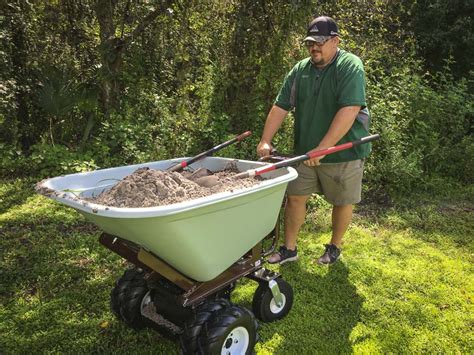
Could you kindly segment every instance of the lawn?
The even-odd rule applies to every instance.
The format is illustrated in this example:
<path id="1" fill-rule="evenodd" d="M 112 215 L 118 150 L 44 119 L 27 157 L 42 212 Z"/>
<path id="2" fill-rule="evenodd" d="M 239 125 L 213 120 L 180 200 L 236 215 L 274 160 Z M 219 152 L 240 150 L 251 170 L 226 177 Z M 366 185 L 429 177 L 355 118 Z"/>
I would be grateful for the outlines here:
<path id="1" fill-rule="evenodd" d="M 299 261 L 276 268 L 294 288 L 295 302 L 290 314 L 282 321 L 260 325 L 260 340 L 256 348 L 256 354 L 338 353 L 474 353 L 474 259 L 474 227 L 472 189 L 465 188 L 435 196 L 413 196 L 385 205 L 369 204 L 357 207 L 354 221 L 346 237 L 341 261 L 330 267 L 321 267 L 315 263 L 330 235 L 329 207 L 319 199 L 313 199 L 307 222 L 299 240 Z M 116 320 L 109 309 L 109 294 L 116 280 L 128 266 L 126 262 L 98 243 L 100 231 L 73 210 L 35 194 L 31 179 L 0 182 L 0 353 L 141 353 L 178 353 L 178 346 L 152 330 L 132 331 Z M 249 307 L 256 284 L 249 280 L 242 280 L 232 296 L 233 302 Z"/>

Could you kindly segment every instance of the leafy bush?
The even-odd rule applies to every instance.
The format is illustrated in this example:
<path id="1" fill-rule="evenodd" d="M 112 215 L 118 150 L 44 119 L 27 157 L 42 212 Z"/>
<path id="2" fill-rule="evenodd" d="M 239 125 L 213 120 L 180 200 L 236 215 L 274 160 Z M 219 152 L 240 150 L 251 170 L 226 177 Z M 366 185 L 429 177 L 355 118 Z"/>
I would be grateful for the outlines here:
<path id="1" fill-rule="evenodd" d="M 368 166 L 368 176 L 370 183 L 377 187 L 382 187 L 393 193 L 402 193 L 415 189 L 423 189 L 427 184 L 428 180 L 438 175 L 456 177 L 466 181 L 472 181 L 472 173 L 463 169 L 472 158 L 472 141 L 469 137 L 469 123 L 473 113 L 473 95 L 469 93 L 466 81 L 455 81 L 448 72 L 433 75 L 420 73 L 420 69 L 416 64 L 412 67 L 395 68 L 391 74 L 372 77 L 368 85 L 369 105 L 372 115 L 372 131 L 381 134 L 382 139 L 374 144 L 374 153 Z"/>
<path id="2" fill-rule="evenodd" d="M 42 143 L 32 146 L 31 154 L 27 156 L 23 156 L 20 151 L 7 146 L 0 146 L 0 151 L 2 155 L 1 163 L 2 177 L 9 177 L 9 175 L 18 176 L 34 176 L 39 178 L 50 177 L 67 174 L 93 170 L 99 168 L 91 154 L 74 151 L 63 145 L 51 145 Z"/>
<path id="3" fill-rule="evenodd" d="M 21 150 L 14 146 L 3 143 L 0 143 L 0 176 L 8 178 L 9 177 L 23 176 L 22 170 L 23 171 L 25 167 L 25 159 Z"/>
<path id="4" fill-rule="evenodd" d="M 38 144 L 33 146 L 32 153 L 27 159 L 28 165 L 30 165 L 33 172 L 37 171 L 40 176 L 55 176 L 64 174 L 81 172 L 93 170 L 98 168 L 93 158 L 87 154 L 79 153 L 72 150 L 65 146 L 59 145 L 52 146 L 47 144 Z"/>
<path id="5" fill-rule="evenodd" d="M 452 54 L 464 69 L 466 60 L 449 47 L 463 48 L 468 32 L 448 43 L 439 53 L 447 54 L 430 60 L 416 54 L 431 48 L 431 26 L 425 27 L 424 10 L 432 19 L 460 15 L 461 25 L 467 18 L 460 8 L 443 6 L 440 0 L 434 6 L 410 2 L 354 1 L 347 0 L 318 2 L 276 0 L 268 2 L 192 2 L 186 6 L 176 3 L 130 43 L 117 63 L 120 69 L 113 78 L 104 76 L 104 46 L 98 46 L 100 27 L 96 11 L 87 3 L 65 7 L 54 1 L 45 6 L 27 2 L 8 7 L 0 37 L 6 51 L 0 53 L 1 70 L 0 135 L 4 144 L 0 146 L 2 175 L 57 174 L 96 166 L 107 167 L 182 156 L 192 156 L 249 129 L 254 134 L 239 145 L 234 145 L 217 154 L 238 158 L 253 159 L 266 117 L 286 72 L 308 53 L 300 44 L 306 25 L 313 13 L 330 15 L 337 19 L 341 33 L 341 46 L 362 58 L 367 70 L 369 107 L 372 113 L 372 132 L 381 134 L 382 140 L 374 144 L 374 153 L 366 163 L 369 188 L 394 194 L 440 186 L 429 181 L 447 178 L 469 183 L 473 181 L 472 161 L 474 148 L 470 124 L 473 114 L 473 96 L 469 89 L 466 70 L 456 71 L 456 79 L 438 62 Z M 116 14 L 123 10 L 126 15 L 115 18 L 123 36 L 115 38 L 119 43 L 149 13 L 149 4 L 137 2 L 123 8 L 125 2 L 113 2 Z M 291 114 L 273 140 L 280 152 L 291 152 L 293 143 L 292 119 Z M 107 77 L 115 82 L 118 95 L 110 110 L 103 110 L 104 95 L 99 95 L 100 88 L 108 87 Z M 442 33 L 447 24 L 443 23 L 432 25 Z M 444 66 L 456 68 L 451 57 Z M 425 73 L 425 67 L 433 67 L 437 72 Z M 46 136 L 54 146 L 45 146 Z"/>

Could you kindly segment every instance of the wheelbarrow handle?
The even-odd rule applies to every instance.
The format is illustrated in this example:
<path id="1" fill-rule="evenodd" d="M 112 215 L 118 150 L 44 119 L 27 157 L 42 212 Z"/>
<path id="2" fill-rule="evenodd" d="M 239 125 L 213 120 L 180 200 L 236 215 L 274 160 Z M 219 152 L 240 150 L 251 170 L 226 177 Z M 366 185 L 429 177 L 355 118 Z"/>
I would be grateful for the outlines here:
<path id="1" fill-rule="evenodd" d="M 328 148 L 316 151 L 311 152 L 272 164 L 255 169 L 251 169 L 233 176 L 239 178 L 251 177 L 260 175 L 277 169 L 283 167 L 285 167 L 296 164 L 296 163 L 320 156 L 328 155 L 333 153 L 347 149 L 376 140 L 380 138 L 380 134 L 376 134 L 367 136 L 354 141 L 338 145 Z"/>
<path id="2" fill-rule="evenodd" d="M 292 155 L 282 154 L 277 151 L 278 150 L 273 149 L 270 153 L 271 154 L 263 156 L 258 159 L 259 162 L 265 162 L 274 163 L 282 161 L 290 158 L 293 157 Z"/>
<path id="3" fill-rule="evenodd" d="M 193 157 L 187 160 L 181 162 L 167 169 L 167 171 L 175 172 L 180 171 L 187 166 L 206 156 L 211 155 L 216 152 L 236 142 L 239 142 L 251 135 L 251 131 L 247 131 L 231 139 L 212 148 Z"/>

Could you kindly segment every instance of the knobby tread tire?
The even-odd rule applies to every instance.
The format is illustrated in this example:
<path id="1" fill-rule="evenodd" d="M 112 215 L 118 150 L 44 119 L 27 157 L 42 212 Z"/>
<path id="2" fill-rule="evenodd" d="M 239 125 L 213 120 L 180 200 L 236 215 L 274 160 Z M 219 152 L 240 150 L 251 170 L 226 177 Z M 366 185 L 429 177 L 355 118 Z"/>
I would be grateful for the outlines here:
<path id="1" fill-rule="evenodd" d="M 131 287 L 133 280 L 138 279 L 143 279 L 144 275 L 143 270 L 139 269 L 130 269 L 125 271 L 123 275 L 116 282 L 115 286 L 112 290 L 110 294 L 110 307 L 113 313 L 119 321 L 124 321 L 120 311 L 121 306 L 123 302 L 126 291 Z"/>
<path id="2" fill-rule="evenodd" d="M 231 306 L 230 302 L 226 299 L 216 299 L 205 303 L 198 308 L 191 319 L 187 321 L 184 327 L 183 332 L 180 338 L 180 342 L 182 354 L 191 355 L 200 354 L 198 347 L 197 341 L 204 324 L 216 313 Z"/>
<path id="3" fill-rule="evenodd" d="M 199 354 L 220 354 L 222 347 L 227 336 L 233 329 L 241 326 L 246 328 L 249 334 L 249 346 L 245 353 L 247 355 L 254 353 L 254 347 L 257 340 L 258 323 L 255 318 L 252 312 L 245 308 L 234 305 L 218 312 L 205 324 L 198 339 Z"/>
<path id="4" fill-rule="evenodd" d="M 120 312 L 123 319 L 126 324 L 135 330 L 139 330 L 144 328 L 150 325 L 152 323 L 141 314 L 141 304 L 144 297 L 149 291 L 145 280 L 136 280 L 138 279 L 132 281 L 129 288 L 125 291 L 123 301 L 120 308 Z"/>

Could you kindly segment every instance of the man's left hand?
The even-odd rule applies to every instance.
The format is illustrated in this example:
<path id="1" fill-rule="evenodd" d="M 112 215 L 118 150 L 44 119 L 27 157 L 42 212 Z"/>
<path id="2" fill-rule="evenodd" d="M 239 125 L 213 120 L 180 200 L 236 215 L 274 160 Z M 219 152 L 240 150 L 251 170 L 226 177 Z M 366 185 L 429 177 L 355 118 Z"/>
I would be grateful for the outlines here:
<path id="1" fill-rule="evenodd" d="M 310 166 L 318 166 L 321 164 L 320 161 L 321 160 L 326 156 L 324 155 L 316 157 L 307 160 L 303 162 L 305 165 Z M 318 147 L 314 149 L 307 153 L 309 153 L 314 152 L 319 150 L 326 149 L 321 147 L 318 146 Z"/>

